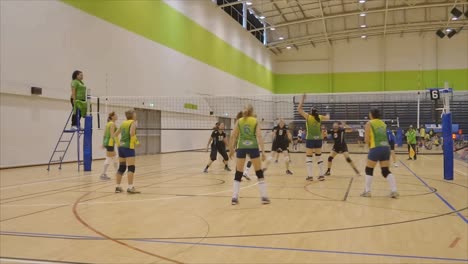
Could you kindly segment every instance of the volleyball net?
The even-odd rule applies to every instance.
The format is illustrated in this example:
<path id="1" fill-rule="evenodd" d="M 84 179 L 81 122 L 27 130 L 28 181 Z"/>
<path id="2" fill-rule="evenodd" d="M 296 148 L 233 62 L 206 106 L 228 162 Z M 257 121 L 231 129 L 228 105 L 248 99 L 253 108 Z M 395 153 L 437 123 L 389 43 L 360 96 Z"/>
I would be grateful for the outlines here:
<path id="1" fill-rule="evenodd" d="M 297 135 L 297 131 L 305 128 L 305 119 L 296 111 L 303 95 L 283 95 L 227 96 L 186 96 L 168 97 L 146 96 L 114 96 L 100 97 L 100 123 L 105 124 L 107 115 L 111 112 L 115 112 L 119 116 L 118 124 L 125 119 L 125 111 L 135 109 L 137 113 L 139 139 L 142 144 L 142 154 L 203 149 L 205 148 L 211 131 L 216 123 L 224 123 L 228 137 L 235 123 L 236 115 L 248 104 L 253 106 L 264 136 L 265 142 L 271 143 L 273 127 L 277 125 L 280 119 L 283 119 L 293 135 Z M 347 135 L 347 141 L 352 144 L 359 140 L 359 132 L 368 120 L 368 113 L 371 108 L 377 108 L 381 110 L 382 118 L 395 133 L 399 133 L 400 145 L 405 141 L 404 132 L 411 126 L 416 129 L 421 127 L 441 133 L 442 113 L 444 106 L 444 102 L 450 102 L 453 122 L 458 130 L 468 125 L 468 114 L 466 104 L 468 97 L 468 92 L 452 92 L 445 95 L 444 100 L 431 100 L 431 91 L 412 91 L 410 92 L 312 94 L 308 94 L 303 108 L 307 113 L 311 107 L 317 108 L 319 113 L 330 115 L 331 120 L 322 123 L 324 129 L 330 129 L 333 122 L 344 122 L 355 130 Z"/>

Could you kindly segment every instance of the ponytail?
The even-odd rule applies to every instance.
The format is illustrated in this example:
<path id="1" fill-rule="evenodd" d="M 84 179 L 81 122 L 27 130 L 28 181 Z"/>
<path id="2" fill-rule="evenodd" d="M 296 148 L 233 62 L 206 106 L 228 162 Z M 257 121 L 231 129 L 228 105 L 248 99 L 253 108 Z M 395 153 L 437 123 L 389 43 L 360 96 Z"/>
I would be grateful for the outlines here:
<path id="1" fill-rule="evenodd" d="M 312 108 L 311 110 L 311 114 L 315 119 L 318 123 L 319 122 L 321 121 L 317 110 L 316 108 Z"/>
<path id="2" fill-rule="evenodd" d="M 108 122 L 112 120 L 112 118 L 115 114 L 115 112 L 112 112 L 108 114 L 108 119 L 107 120 Z"/>
<path id="3" fill-rule="evenodd" d="M 249 105 L 246 105 L 243 111 L 243 117 L 248 117 L 253 116 L 254 112 L 253 106 L 251 104 L 247 104 Z"/>

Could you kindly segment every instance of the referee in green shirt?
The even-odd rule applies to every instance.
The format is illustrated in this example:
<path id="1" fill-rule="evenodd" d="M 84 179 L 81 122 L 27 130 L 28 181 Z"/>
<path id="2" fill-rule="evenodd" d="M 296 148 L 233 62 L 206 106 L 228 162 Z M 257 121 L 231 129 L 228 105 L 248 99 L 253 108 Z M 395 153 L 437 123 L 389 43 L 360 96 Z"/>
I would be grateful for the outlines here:
<path id="1" fill-rule="evenodd" d="M 417 136 L 416 132 L 413 127 L 414 126 L 410 126 L 408 131 L 407 131 L 405 135 L 407 139 L 408 148 L 408 152 L 409 156 L 408 160 L 412 160 L 413 158 L 412 156 L 411 158 L 411 148 L 412 148 L 414 152 L 414 160 L 418 159 L 417 158 L 416 149 L 416 142 L 417 144 L 416 136 Z"/>
<path id="2" fill-rule="evenodd" d="M 77 129 L 77 120 L 86 115 L 87 108 L 86 97 L 86 87 L 83 82 L 83 74 L 80 70 L 75 70 L 72 75 L 71 90 L 71 96 L 70 100 L 73 107 L 72 124 L 72 129 Z M 77 112 L 78 108 L 80 110 L 78 114 Z"/>

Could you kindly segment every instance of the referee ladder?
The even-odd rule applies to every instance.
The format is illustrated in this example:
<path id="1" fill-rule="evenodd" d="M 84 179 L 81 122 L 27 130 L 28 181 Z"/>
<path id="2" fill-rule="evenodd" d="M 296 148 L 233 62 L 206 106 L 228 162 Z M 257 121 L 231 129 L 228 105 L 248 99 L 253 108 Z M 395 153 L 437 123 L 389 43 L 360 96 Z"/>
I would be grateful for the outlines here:
<path id="1" fill-rule="evenodd" d="M 80 147 L 80 141 L 81 137 L 84 133 L 84 131 L 80 125 L 80 118 L 78 113 L 77 118 L 77 129 L 67 129 L 72 118 L 73 114 L 73 109 L 69 115 L 63 130 L 56 144 L 53 152 L 49 160 L 47 170 L 50 171 L 50 166 L 55 164 L 59 164 L 59 169 L 63 168 L 62 167 L 63 161 L 71 143 L 76 133 L 77 141 L 77 159 L 78 171 L 80 171 L 80 166 L 82 166 L 83 162 L 81 158 Z M 77 110 L 79 114 L 79 109 L 77 109 Z"/>

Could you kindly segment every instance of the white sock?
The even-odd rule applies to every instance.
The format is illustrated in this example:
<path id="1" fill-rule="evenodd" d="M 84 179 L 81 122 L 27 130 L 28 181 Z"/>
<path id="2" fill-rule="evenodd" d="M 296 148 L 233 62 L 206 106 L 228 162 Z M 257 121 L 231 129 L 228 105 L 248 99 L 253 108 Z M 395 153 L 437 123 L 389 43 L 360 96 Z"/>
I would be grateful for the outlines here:
<path id="1" fill-rule="evenodd" d="M 119 164 L 119 160 L 118 156 L 114 156 L 113 159 L 113 163 L 114 169 L 116 169 L 117 171 Z"/>
<path id="2" fill-rule="evenodd" d="M 250 167 L 246 167 L 244 170 L 243 176 L 244 175 L 249 176 L 249 173 Z"/>
<path id="3" fill-rule="evenodd" d="M 289 160 L 290 162 L 289 157 L 288 158 L 286 155 L 285 160 L 286 169 L 289 170 Z"/>
<path id="4" fill-rule="evenodd" d="M 365 190 L 366 192 L 370 192 L 371 191 L 371 187 L 373 179 L 373 176 L 367 175 L 366 174 L 365 185 Z"/>
<path id="5" fill-rule="evenodd" d="M 116 187 L 121 187 L 121 185 L 120 184 L 116 184 Z"/>
<path id="6" fill-rule="evenodd" d="M 260 192 L 262 198 L 266 198 L 268 197 L 267 194 L 266 184 L 264 180 L 265 179 L 260 179 L 258 183 L 259 188 Z"/>
<path id="7" fill-rule="evenodd" d="M 107 170 L 112 160 L 112 158 L 110 157 L 106 157 L 104 163 L 103 175 L 104 174 L 108 173 L 107 172 Z"/>
<path id="8" fill-rule="evenodd" d="M 317 159 L 317 163 L 319 168 L 320 176 L 324 175 L 324 169 L 323 165 L 324 167 L 322 156 L 318 156 Z"/>
<path id="9" fill-rule="evenodd" d="M 237 198 L 239 197 L 240 183 L 239 181 L 234 180 L 233 185 L 233 194 L 232 198 Z"/>
<path id="10" fill-rule="evenodd" d="M 266 169 L 270 166 L 269 165 L 273 159 L 272 155 L 271 157 L 270 155 L 269 158 L 268 156 L 264 164 L 264 169 Z"/>
<path id="11" fill-rule="evenodd" d="M 132 189 L 134 187 L 133 184 L 129 184 L 128 187 L 128 189 Z"/>
<path id="12" fill-rule="evenodd" d="M 395 178 L 393 174 L 390 174 L 387 176 L 387 180 L 390 186 L 392 192 L 396 192 L 397 191 L 396 182 Z"/>
<path id="13" fill-rule="evenodd" d="M 313 177 L 313 158 L 311 157 L 306 157 L 306 163 L 307 173 L 309 177 Z"/>

